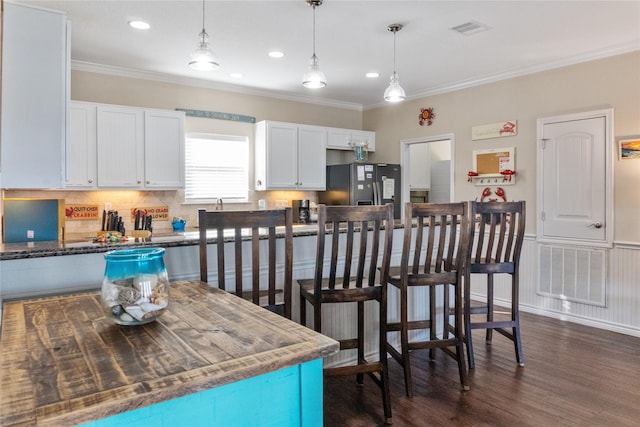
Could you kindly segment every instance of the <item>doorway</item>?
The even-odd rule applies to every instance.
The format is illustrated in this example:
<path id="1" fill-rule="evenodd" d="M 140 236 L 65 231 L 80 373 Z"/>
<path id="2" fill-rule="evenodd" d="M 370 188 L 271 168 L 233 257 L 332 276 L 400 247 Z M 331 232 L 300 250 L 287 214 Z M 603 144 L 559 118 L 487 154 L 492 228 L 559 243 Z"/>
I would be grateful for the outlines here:
<path id="1" fill-rule="evenodd" d="M 403 202 L 411 201 L 418 202 L 449 202 L 453 200 L 454 194 L 453 182 L 454 172 L 454 134 L 449 134 L 440 135 L 402 140 L 401 145 L 402 197 Z M 404 202 L 402 208 L 404 211 Z"/>

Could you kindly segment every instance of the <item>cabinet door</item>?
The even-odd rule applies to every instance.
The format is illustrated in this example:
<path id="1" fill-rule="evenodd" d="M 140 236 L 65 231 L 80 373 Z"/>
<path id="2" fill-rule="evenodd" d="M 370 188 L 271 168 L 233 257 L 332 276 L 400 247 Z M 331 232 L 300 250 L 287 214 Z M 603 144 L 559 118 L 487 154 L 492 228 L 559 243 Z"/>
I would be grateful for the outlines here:
<path id="1" fill-rule="evenodd" d="M 78 102 L 71 102 L 69 110 L 69 130 L 67 138 L 66 153 L 66 180 L 65 184 L 67 188 L 95 188 L 97 179 L 96 138 L 96 105 Z"/>
<path id="2" fill-rule="evenodd" d="M 368 151 L 372 152 L 375 151 L 375 132 L 370 131 L 353 130 L 351 133 L 351 141 L 362 141 L 366 142 L 368 147 Z"/>
<path id="3" fill-rule="evenodd" d="M 267 123 L 266 129 L 267 135 L 266 165 L 267 185 L 267 189 L 293 189 L 297 188 L 298 178 L 297 174 L 298 168 L 298 148 L 297 139 L 298 129 L 295 124 L 279 123 Z"/>
<path id="4" fill-rule="evenodd" d="M 335 128 L 327 128 L 327 149 L 351 150 L 353 148 L 350 146 L 351 138 L 351 130 L 347 129 Z"/>
<path id="5" fill-rule="evenodd" d="M 321 127 L 309 126 L 298 126 L 298 188 L 306 190 L 326 190 L 326 155 L 327 131 Z"/>
<path id="6" fill-rule="evenodd" d="M 97 106 L 97 148 L 98 170 L 98 186 L 102 188 L 142 188 L 143 184 L 144 154 L 144 128 L 143 123 L 144 117 L 143 110 L 133 108 L 114 106 Z"/>
<path id="7" fill-rule="evenodd" d="M 67 47 L 67 20 L 65 14 L 4 2 L 2 49 L 2 124 L 1 131 L 2 149 L 1 156 L 2 188 L 62 188 L 64 180 L 64 148 L 66 136 L 67 78 L 69 59 Z"/>
<path id="8" fill-rule="evenodd" d="M 145 188 L 184 188 L 184 113 L 168 111 L 145 111 L 144 139 L 145 157 Z"/>

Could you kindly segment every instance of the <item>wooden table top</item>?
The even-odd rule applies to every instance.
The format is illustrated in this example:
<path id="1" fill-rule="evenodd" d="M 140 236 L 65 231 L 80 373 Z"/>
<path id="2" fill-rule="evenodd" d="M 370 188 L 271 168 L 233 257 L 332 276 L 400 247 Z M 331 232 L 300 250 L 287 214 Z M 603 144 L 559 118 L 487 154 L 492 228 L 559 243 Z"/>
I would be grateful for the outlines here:
<path id="1" fill-rule="evenodd" d="M 4 302 L 0 340 L 0 425 L 67 425 L 84 423 L 320 358 L 338 352 L 338 342 L 235 296 L 198 281 L 171 283 L 169 309 L 155 321 L 141 326 L 118 326 L 104 317 L 98 292 Z"/>

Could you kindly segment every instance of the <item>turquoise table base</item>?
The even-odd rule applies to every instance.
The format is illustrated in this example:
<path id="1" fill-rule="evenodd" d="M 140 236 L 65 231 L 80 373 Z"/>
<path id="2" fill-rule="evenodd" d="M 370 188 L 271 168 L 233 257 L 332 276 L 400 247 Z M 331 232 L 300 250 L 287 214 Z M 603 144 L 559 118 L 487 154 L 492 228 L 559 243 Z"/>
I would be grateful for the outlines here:
<path id="1" fill-rule="evenodd" d="M 238 426 L 319 427 L 323 425 L 323 392 L 322 359 L 317 359 L 299 365 L 185 396 L 113 416 L 83 425 L 94 427 L 113 427 L 186 426 L 193 427 L 202 426 L 231 427 Z"/>

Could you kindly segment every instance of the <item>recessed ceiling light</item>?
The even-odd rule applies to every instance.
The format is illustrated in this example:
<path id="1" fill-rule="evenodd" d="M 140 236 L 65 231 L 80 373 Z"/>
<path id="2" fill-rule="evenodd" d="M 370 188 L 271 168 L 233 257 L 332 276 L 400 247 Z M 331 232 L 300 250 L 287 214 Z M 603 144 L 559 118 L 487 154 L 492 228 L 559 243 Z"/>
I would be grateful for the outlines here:
<path id="1" fill-rule="evenodd" d="M 366 77 L 369 78 L 375 78 L 379 77 L 379 73 L 375 72 L 368 72 L 367 74 L 366 72 Z"/>
<path id="2" fill-rule="evenodd" d="M 272 51 L 267 54 L 272 58 L 281 58 L 285 56 L 284 52 L 278 51 Z"/>
<path id="3" fill-rule="evenodd" d="M 232 73 L 231 72 L 230 77 L 235 78 L 242 78 L 243 76 L 243 74 L 239 73 Z"/>
<path id="4" fill-rule="evenodd" d="M 135 29 L 146 30 L 150 28 L 150 25 L 147 23 L 143 21 L 139 21 L 135 20 L 133 21 L 129 21 L 129 25 Z"/>

